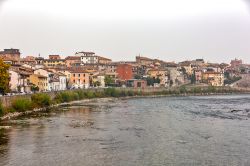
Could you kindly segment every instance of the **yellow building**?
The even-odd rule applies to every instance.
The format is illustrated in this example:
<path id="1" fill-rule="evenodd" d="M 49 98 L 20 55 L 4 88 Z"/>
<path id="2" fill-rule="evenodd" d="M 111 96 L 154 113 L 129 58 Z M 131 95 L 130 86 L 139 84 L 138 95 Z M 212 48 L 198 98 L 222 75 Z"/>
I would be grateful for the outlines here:
<path id="1" fill-rule="evenodd" d="M 168 79 L 168 75 L 166 74 L 168 74 L 167 70 L 163 69 L 150 69 L 149 71 L 148 69 L 147 75 L 148 73 L 149 77 L 157 79 L 155 78 L 159 78 L 160 80 L 160 85 L 165 86 L 166 86 Z"/>
<path id="2" fill-rule="evenodd" d="M 212 86 L 223 86 L 224 84 L 224 73 L 222 72 L 218 72 L 208 71 L 203 73 L 202 74 L 202 82 L 205 83 L 206 83 Z"/>
<path id="3" fill-rule="evenodd" d="M 64 59 L 45 59 L 44 62 L 44 66 L 48 67 L 61 66 L 65 66 L 66 64 Z"/>
<path id="4" fill-rule="evenodd" d="M 49 88 L 48 87 L 47 77 L 45 76 L 40 75 L 36 74 L 31 74 L 33 75 L 30 75 L 29 79 L 30 83 L 31 83 L 37 86 L 38 88 L 39 86 L 39 91 L 45 91 Z"/>

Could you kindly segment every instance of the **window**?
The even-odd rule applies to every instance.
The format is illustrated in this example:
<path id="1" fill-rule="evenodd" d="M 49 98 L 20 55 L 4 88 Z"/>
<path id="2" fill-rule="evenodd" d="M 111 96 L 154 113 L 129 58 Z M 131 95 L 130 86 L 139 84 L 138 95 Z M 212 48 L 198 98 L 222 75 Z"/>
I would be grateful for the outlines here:
<path id="1" fill-rule="evenodd" d="M 75 77 L 75 74 L 73 74 L 73 77 Z"/>
<path id="2" fill-rule="evenodd" d="M 78 77 L 80 77 L 80 74 L 78 74 Z"/>

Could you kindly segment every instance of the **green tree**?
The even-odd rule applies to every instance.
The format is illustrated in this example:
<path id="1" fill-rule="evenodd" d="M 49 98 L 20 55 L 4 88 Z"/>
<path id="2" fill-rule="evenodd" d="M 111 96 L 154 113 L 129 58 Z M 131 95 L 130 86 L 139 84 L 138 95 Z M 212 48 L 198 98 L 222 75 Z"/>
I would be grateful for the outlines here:
<path id="1" fill-rule="evenodd" d="M 103 81 L 105 81 L 105 85 L 109 85 L 114 83 L 114 79 L 113 79 L 109 76 L 105 76 L 105 80 Z"/>
<path id="2" fill-rule="evenodd" d="M 4 94 L 2 95 L 6 94 L 9 90 L 9 75 L 8 70 L 10 66 L 9 65 L 4 63 L 2 59 L 0 59 L 0 94 Z"/>
<path id="3" fill-rule="evenodd" d="M 94 87 L 98 87 L 102 84 L 98 81 L 97 81 L 93 83 Z"/>

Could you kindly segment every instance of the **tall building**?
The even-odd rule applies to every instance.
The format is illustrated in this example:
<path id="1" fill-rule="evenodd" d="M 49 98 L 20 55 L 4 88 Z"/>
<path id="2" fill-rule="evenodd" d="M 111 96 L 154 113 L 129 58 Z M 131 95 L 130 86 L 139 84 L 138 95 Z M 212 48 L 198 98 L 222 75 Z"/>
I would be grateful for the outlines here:
<path id="1" fill-rule="evenodd" d="M 232 60 L 231 61 L 230 65 L 231 63 L 231 67 L 236 68 L 234 67 L 238 67 L 243 64 L 242 60 L 234 58 L 236 59 Z"/>
<path id="2" fill-rule="evenodd" d="M 18 61 L 20 60 L 20 54 L 21 54 L 19 50 L 20 49 L 16 49 L 10 48 L 12 49 L 4 49 L 4 51 L 0 51 L 0 56 L 1 58 L 5 58 L 12 59 Z"/>

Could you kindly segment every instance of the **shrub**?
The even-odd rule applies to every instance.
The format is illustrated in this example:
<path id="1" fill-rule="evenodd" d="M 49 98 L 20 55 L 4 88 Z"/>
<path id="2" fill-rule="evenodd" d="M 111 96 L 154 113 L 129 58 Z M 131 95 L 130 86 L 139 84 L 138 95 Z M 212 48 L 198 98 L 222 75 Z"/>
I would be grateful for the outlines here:
<path id="1" fill-rule="evenodd" d="M 132 90 L 128 91 L 128 96 L 134 96 L 134 91 L 130 91 Z"/>
<path id="2" fill-rule="evenodd" d="M 85 96 L 88 98 L 94 98 L 95 96 L 94 92 L 90 91 L 86 91 L 88 92 L 85 92 Z"/>
<path id="3" fill-rule="evenodd" d="M 4 111 L 4 109 L 2 105 L 2 102 L 0 100 L 0 116 L 3 115 Z"/>
<path id="4" fill-rule="evenodd" d="M 17 111 L 21 112 L 29 110 L 33 109 L 32 108 L 32 102 L 28 99 L 22 98 L 18 98 L 20 99 L 15 99 L 12 103 L 13 110 L 14 109 Z"/>
<path id="5" fill-rule="evenodd" d="M 85 95 L 83 91 L 81 90 L 77 90 L 76 92 L 78 95 L 80 100 L 84 99 L 85 97 Z"/>
<path id="6" fill-rule="evenodd" d="M 187 92 L 186 86 L 181 86 L 179 90 L 181 92 L 179 93 L 183 93 L 182 94 Z"/>
<path id="7" fill-rule="evenodd" d="M 33 94 L 31 97 L 31 99 L 35 107 L 45 107 L 50 106 L 52 102 L 50 96 L 47 94 Z"/>

